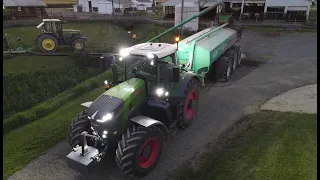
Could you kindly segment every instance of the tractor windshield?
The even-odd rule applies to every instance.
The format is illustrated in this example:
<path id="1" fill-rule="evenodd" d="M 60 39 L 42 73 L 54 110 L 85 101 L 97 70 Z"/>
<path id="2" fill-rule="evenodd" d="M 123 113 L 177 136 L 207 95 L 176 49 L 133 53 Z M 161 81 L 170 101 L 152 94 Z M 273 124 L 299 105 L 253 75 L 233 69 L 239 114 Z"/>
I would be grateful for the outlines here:
<path id="1" fill-rule="evenodd" d="M 143 56 L 139 56 L 131 55 L 124 58 L 125 66 L 125 79 L 130 79 L 136 77 L 137 75 L 141 75 L 145 77 L 148 81 L 156 81 L 157 79 L 157 70 L 155 62 L 151 59 L 147 57 Z"/>
<path id="2" fill-rule="evenodd" d="M 126 56 L 123 60 L 125 63 L 125 79 L 127 80 L 133 78 L 138 78 L 142 79 L 146 81 L 147 88 L 150 93 L 149 96 L 154 96 L 157 88 L 161 87 L 167 90 L 169 90 L 173 82 L 172 81 L 172 72 L 174 64 L 172 62 L 172 58 L 174 58 L 174 55 L 159 59 L 155 60 L 153 58 L 149 58 L 145 56 L 140 56 L 128 55 L 130 56 Z"/>

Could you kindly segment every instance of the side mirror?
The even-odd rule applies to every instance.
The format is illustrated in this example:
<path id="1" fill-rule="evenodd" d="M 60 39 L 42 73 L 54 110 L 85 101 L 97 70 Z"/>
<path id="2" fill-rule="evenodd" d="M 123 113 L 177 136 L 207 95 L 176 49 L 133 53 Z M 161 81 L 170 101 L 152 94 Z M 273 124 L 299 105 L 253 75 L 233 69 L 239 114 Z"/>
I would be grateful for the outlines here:
<path id="1" fill-rule="evenodd" d="M 173 68 L 173 82 L 179 82 L 180 78 L 180 67 L 176 66 L 174 67 Z"/>

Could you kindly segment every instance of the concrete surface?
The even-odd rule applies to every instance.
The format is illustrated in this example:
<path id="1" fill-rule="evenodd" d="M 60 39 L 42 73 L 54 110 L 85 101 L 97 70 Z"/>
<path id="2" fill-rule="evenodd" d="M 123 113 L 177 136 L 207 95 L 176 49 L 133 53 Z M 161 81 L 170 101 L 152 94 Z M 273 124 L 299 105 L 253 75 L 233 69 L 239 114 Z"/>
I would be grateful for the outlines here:
<path id="1" fill-rule="evenodd" d="M 257 112 L 262 105 L 270 99 L 282 93 L 294 88 L 317 83 L 317 38 L 315 34 L 299 34 L 292 33 L 281 36 L 266 36 L 261 33 L 244 31 L 241 42 L 242 50 L 246 55 L 246 59 L 242 60 L 242 65 L 238 68 L 232 76 L 230 83 L 224 84 L 218 84 L 207 82 L 207 86 L 202 89 L 200 100 L 199 118 L 187 129 L 180 131 L 167 143 L 161 158 L 156 168 L 142 180 L 161 180 L 166 179 L 168 173 L 178 167 L 186 160 L 190 159 L 195 154 L 206 148 L 206 145 L 217 140 L 218 136 L 234 123 L 243 117 L 248 114 Z M 118 180 L 127 179 L 117 167 L 112 157 L 105 159 L 93 169 L 93 173 L 86 177 L 68 168 L 65 157 L 71 149 L 65 140 L 49 150 L 47 154 L 36 159 L 23 169 L 13 175 L 10 179 L 15 180 L 80 180 L 84 179 L 101 180 Z"/>
<path id="2" fill-rule="evenodd" d="M 315 85 L 310 85 L 290 90 L 278 96 L 273 98 L 265 103 L 260 109 L 265 110 L 271 110 L 285 112 L 299 112 L 304 113 L 317 114 L 317 84 L 313 84 Z"/>

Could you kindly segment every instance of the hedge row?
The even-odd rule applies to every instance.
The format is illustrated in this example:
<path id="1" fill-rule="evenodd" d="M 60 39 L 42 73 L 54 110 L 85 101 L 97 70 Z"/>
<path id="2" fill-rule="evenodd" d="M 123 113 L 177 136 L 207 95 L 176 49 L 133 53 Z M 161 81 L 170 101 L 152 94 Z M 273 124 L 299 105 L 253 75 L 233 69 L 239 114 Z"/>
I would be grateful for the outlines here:
<path id="1" fill-rule="evenodd" d="M 5 135 L 8 132 L 21 126 L 36 120 L 47 115 L 52 112 L 58 108 L 62 105 L 71 100 L 82 95 L 83 94 L 101 86 L 102 89 L 104 80 L 110 80 L 112 75 L 110 71 L 106 71 L 95 77 L 93 77 L 81 83 L 73 88 L 66 91 L 54 97 L 49 99 L 46 101 L 35 106 L 29 110 L 15 114 L 9 118 L 4 120 L 3 125 L 3 130 Z"/>
<path id="2" fill-rule="evenodd" d="M 4 118 L 7 118 L 16 113 L 24 111 L 42 102 L 43 102 L 49 98 L 53 97 L 66 90 L 76 86 L 78 83 L 83 81 L 91 77 L 98 75 L 101 71 L 96 69 L 90 68 L 80 68 L 72 64 L 66 64 L 54 67 L 35 71 L 24 72 L 18 73 L 10 73 L 3 76 L 4 81 L 3 85 L 4 95 L 4 99 L 3 103 L 4 107 Z"/>

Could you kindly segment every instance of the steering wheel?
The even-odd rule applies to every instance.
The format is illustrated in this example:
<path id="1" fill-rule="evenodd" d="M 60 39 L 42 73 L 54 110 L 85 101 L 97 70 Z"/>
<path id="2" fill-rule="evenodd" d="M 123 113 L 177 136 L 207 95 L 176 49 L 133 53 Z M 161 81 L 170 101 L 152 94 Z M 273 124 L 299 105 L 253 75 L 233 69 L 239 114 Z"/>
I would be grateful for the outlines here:
<path id="1" fill-rule="evenodd" d="M 139 74 L 144 76 L 144 78 L 145 76 L 148 81 L 148 78 L 146 77 L 150 77 L 152 79 L 157 79 L 157 77 L 156 76 L 145 72 L 140 71 L 136 73 L 136 75 L 140 75 Z"/>

